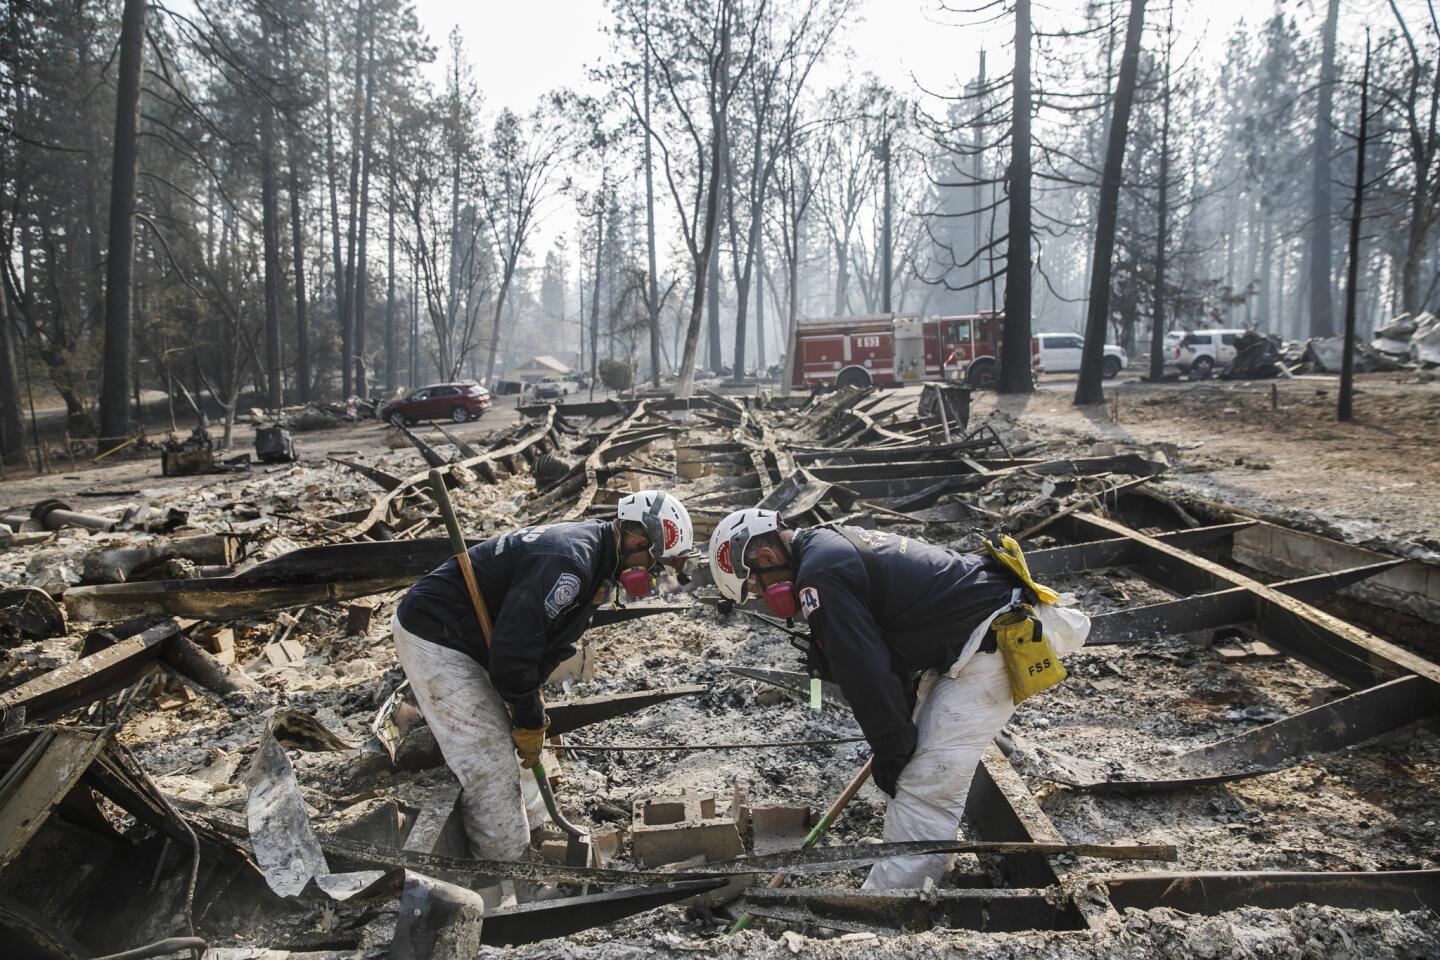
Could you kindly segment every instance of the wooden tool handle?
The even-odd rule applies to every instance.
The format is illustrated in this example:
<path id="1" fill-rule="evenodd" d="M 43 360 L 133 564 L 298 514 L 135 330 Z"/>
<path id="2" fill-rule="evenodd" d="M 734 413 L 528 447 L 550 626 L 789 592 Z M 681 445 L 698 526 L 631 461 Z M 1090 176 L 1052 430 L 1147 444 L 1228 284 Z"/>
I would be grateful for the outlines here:
<path id="1" fill-rule="evenodd" d="M 873 756 L 864 765 L 808 834 L 801 845 L 801 850 L 810 849 L 838 818 L 843 809 L 870 777 L 873 769 Z M 749 928 L 753 921 L 749 913 L 741 915 L 726 933 L 733 934 Z M 781 887 L 788 876 L 788 871 L 779 871 L 772 875 L 767 884 L 768 888 L 775 889 Z"/>
<path id="2" fill-rule="evenodd" d="M 431 469 L 428 474 L 430 491 L 446 527 L 451 546 L 464 580 L 488 650 L 491 644 L 493 628 L 485 603 L 480 591 L 468 553 L 468 549 L 444 483 L 444 477 L 438 469 Z"/>

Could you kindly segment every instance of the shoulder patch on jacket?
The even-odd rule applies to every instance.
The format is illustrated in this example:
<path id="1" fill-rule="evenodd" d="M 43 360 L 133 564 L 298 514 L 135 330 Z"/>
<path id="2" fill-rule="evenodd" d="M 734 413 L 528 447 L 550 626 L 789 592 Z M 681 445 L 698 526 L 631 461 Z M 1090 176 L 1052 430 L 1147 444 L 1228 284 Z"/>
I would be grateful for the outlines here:
<path id="1" fill-rule="evenodd" d="M 544 604 L 546 614 L 551 619 L 555 619 L 567 608 L 572 604 L 578 595 L 581 586 L 579 578 L 571 573 L 563 573 L 556 580 L 545 599 Z"/>
<path id="2" fill-rule="evenodd" d="M 813 587 L 805 587 L 800 592 L 799 596 L 801 609 L 803 613 L 807 618 L 820 608 L 820 601 L 818 591 Z"/>

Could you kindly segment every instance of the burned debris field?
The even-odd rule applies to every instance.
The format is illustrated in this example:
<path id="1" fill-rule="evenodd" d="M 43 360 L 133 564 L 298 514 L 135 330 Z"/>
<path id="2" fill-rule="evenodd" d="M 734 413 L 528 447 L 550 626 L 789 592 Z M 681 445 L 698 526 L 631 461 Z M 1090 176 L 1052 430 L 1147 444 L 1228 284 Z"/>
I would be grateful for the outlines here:
<path id="1" fill-rule="evenodd" d="M 0 15 L 0 960 L 392 960 L 734 958 L 1065 960 L 1434 960 L 1440 953 L 1440 18 L 1437 0 L 1071 0 L 550 0 L 11 0 Z"/>
<path id="2" fill-rule="evenodd" d="M 521 407 L 509 426 L 400 430 L 377 423 L 299 435 L 297 462 L 231 475 L 159 478 L 142 462 L 76 474 L 65 503 L 36 504 L 3 549 L 5 645 L 0 816 L 7 822 L 0 887 L 6 931 L 25 956 L 70 957 L 193 935 L 211 957 L 443 956 L 431 942 L 530 955 L 894 955 L 958 951 L 984 956 L 1432 956 L 1440 942 L 1435 710 L 1437 594 L 1433 552 L 1372 526 L 1362 542 L 1338 540 L 1294 498 L 1271 498 L 1212 477 L 1193 450 L 1050 422 L 1043 402 L 1016 417 L 1005 398 L 931 386 L 894 391 L 847 389 L 805 398 L 658 395 Z M 800 527 L 842 519 L 965 550 L 994 528 L 1023 535 L 1030 571 L 1093 619 L 1062 685 L 1021 705 L 979 765 L 967 801 L 953 868 L 924 890 L 862 890 L 865 869 L 878 855 L 886 796 L 866 782 L 816 847 L 800 843 L 870 754 L 839 688 L 825 683 L 818 711 L 786 626 L 750 604 L 724 612 L 703 580 L 676 594 L 599 610 L 576 655 L 549 678 L 547 771 L 565 819 L 585 826 L 584 850 L 547 824 L 521 862 L 471 859 L 456 807 L 460 789 L 406 688 L 388 633 L 396 601 L 450 550 L 425 483 L 435 465 L 470 536 L 609 513 L 618 493 L 658 475 L 687 503 L 700 539 L 734 503 L 769 506 Z M 1122 392 L 1119 423 L 1098 416 L 1091 430 L 1139 429 L 1145 388 Z M 505 899 L 506 885 L 549 889 L 540 899 Z M 1248 507 L 1232 510 L 1215 493 L 1222 486 Z M 1434 515 L 1406 520 L 1433 538 Z M 736 916 L 750 915 L 748 931 L 726 935 Z"/>

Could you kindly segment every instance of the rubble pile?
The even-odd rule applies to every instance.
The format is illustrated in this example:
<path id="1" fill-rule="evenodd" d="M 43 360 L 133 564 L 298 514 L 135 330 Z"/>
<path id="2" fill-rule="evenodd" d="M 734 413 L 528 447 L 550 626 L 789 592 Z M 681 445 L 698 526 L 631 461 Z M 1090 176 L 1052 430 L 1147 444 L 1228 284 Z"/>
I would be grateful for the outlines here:
<path id="1" fill-rule="evenodd" d="M 503 431 L 423 434 L 376 425 L 370 449 L 307 459 L 277 435 L 266 441 L 279 462 L 152 500 L 137 493 L 89 513 L 54 504 L 6 505 L 10 542 L 0 547 L 0 819 L 15 826 L 0 835 L 0 926 L 19 956 L 88 957 L 170 940 L 220 958 L 474 956 L 490 949 L 612 958 L 662 953 L 1043 956 L 1241 955 L 1263 939 L 1265 956 L 1333 949 L 1416 957 L 1440 950 L 1432 784 L 1440 753 L 1421 727 L 1365 752 L 1348 747 L 1430 714 L 1432 665 L 1338 681 L 1328 660 L 1301 667 L 1261 625 L 1321 630 L 1304 602 L 1386 570 L 1260 582 L 1220 565 L 1247 522 L 1203 522 L 1165 496 L 1170 457 L 1150 448 L 1043 441 L 999 411 L 974 424 L 966 392 L 842 390 L 807 398 L 662 396 L 521 408 L 527 419 Z M 515 863 L 469 859 L 454 807 L 459 790 L 407 690 L 390 641 L 390 617 L 404 589 L 450 554 L 425 478 L 438 469 L 470 539 L 526 525 L 608 515 L 622 492 L 659 485 L 685 500 L 701 540 L 731 508 L 765 505 L 796 525 L 837 522 L 877 525 L 963 549 L 997 529 L 1024 540 L 1032 569 L 1096 617 L 1095 640 L 1068 664 L 1073 680 L 1024 704 L 983 765 L 967 816 L 965 851 L 943 887 L 879 900 L 858 889 L 864 865 L 893 852 L 878 843 L 884 796 L 865 785 L 819 849 L 801 855 L 798 842 L 869 755 L 843 697 L 827 686 L 819 711 L 784 624 L 748 608 L 722 611 L 703 571 L 683 594 L 600 610 L 580 652 L 553 675 L 545 696 L 554 739 L 545 764 L 566 817 L 590 829 L 581 860 L 558 830 L 536 832 L 533 858 Z M 1174 851 L 1177 864 L 1104 859 L 1140 849 Z M 744 911 L 758 918 L 754 931 L 726 938 L 729 921 Z M 782 890 L 761 889 L 774 869 L 804 871 Z M 276 426 L 309 430 L 310 411 L 289 411 Z M 1355 628 L 1330 626 L 1339 645 L 1367 642 Z M 1269 900 L 1248 870 L 1275 871 Z M 1357 703 L 1347 689 L 1391 684 Z M 1318 871 L 1362 878 L 1331 887 Z"/>

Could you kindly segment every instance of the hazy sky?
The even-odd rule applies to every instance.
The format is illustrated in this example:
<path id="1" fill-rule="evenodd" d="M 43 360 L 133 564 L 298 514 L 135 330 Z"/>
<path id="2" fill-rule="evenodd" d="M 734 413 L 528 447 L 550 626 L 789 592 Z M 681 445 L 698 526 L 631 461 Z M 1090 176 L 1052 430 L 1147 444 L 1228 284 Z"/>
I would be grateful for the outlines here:
<path id="1" fill-rule="evenodd" d="M 528 110 L 542 93 L 558 87 L 586 88 L 588 70 L 606 56 L 610 41 L 603 28 L 610 18 L 604 0 L 415 0 L 418 17 L 438 50 L 437 62 L 430 67 L 435 85 L 442 84 L 448 34 L 458 23 L 488 112 L 504 107 Z M 915 82 L 932 91 L 956 90 L 955 77 L 973 77 L 981 47 L 996 51 L 998 61 L 1008 60 L 1004 25 L 982 29 L 956 24 L 964 18 L 945 14 L 935 0 L 859 0 L 841 41 L 850 49 L 811 76 L 813 90 L 842 83 L 846 73 L 872 72 L 904 94 L 915 92 Z M 1176 0 L 1176 27 L 1198 56 L 1221 57 L 1226 38 L 1238 23 L 1261 24 L 1274 12 L 1273 0 Z M 1360 37 L 1367 22 L 1388 30 L 1393 22 L 1386 0 L 1342 0 L 1341 33 Z M 543 216 L 530 254 L 538 261 L 557 232 L 571 233 L 576 227 L 573 206 L 558 199 Z M 1076 18 L 1085 0 L 1040 0 L 1033 5 L 1038 29 L 1054 29 L 1060 18 Z M 1325 10 L 1325 0 L 1283 0 L 1283 7 L 1298 19 L 1302 30 L 1316 30 Z M 1424 0 L 1399 0 L 1416 29 L 1425 21 Z M 1151 0 L 1148 20 L 1160 15 L 1163 0 Z M 979 5 L 973 0 L 951 0 L 953 6 Z M 1005 67 L 992 61 L 991 72 Z M 669 216 L 662 203 L 661 219 Z"/>
<path id="2" fill-rule="evenodd" d="M 541 93 L 558 86 L 583 86 L 587 69 L 605 55 L 609 41 L 602 30 L 609 14 L 600 0 L 416 0 L 417 13 L 444 58 L 446 36 L 458 23 L 471 53 L 477 79 L 490 107 L 527 108 Z M 928 87 L 943 89 L 954 75 L 973 75 L 978 51 L 983 44 L 994 49 L 1004 40 L 1000 32 L 951 25 L 958 18 L 941 13 L 935 0 L 859 0 L 845 40 L 854 54 L 829 68 L 837 75 L 848 66 L 857 72 L 870 71 L 903 91 L 909 89 L 912 75 Z M 1223 40 L 1241 19 L 1257 24 L 1269 16 L 1274 8 L 1268 0 L 1177 0 L 1177 24 L 1187 37 L 1198 39 L 1205 50 L 1218 53 Z M 1384 0 L 1344 0 L 1342 26 L 1347 33 L 1359 31 L 1367 21 L 1391 24 Z M 1054 0 L 1045 7 L 1036 4 L 1034 16 L 1039 27 L 1055 23 L 1056 11 L 1083 10 L 1083 0 Z M 1323 14 L 1324 0 L 1288 0 L 1283 5 L 1303 22 Z M 1401 7 L 1419 7 L 1417 0 L 1406 0 Z M 1158 16 L 1159 3 L 1152 2 L 1151 17 Z"/>

